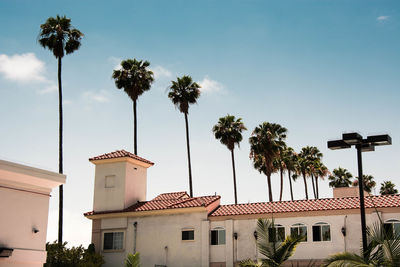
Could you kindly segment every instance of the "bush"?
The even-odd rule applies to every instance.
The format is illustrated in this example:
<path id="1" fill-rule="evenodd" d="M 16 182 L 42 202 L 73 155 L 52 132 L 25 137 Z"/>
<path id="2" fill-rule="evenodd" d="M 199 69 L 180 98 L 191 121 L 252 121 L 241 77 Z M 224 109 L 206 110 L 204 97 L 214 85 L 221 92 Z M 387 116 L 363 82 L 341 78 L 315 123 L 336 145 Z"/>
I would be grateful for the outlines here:
<path id="1" fill-rule="evenodd" d="M 95 252 L 94 244 L 90 244 L 87 249 L 84 249 L 82 245 L 76 247 L 68 248 L 66 247 L 67 243 L 59 244 L 55 241 L 52 243 L 46 243 L 47 258 L 46 262 L 43 267 L 100 267 L 104 262 L 103 257 L 99 254 Z"/>

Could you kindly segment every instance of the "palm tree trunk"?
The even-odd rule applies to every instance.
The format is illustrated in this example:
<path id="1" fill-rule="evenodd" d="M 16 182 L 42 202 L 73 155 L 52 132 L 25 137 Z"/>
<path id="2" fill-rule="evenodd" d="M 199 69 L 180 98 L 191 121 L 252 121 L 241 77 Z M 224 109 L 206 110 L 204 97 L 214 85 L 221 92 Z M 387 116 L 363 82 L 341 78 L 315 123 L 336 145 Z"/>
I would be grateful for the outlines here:
<path id="1" fill-rule="evenodd" d="M 272 190 L 271 179 L 271 175 L 267 175 L 268 193 L 269 191 L 269 202 L 272 202 L 273 201 Z"/>
<path id="2" fill-rule="evenodd" d="M 313 188 L 314 198 L 317 198 L 315 186 L 313 174 L 311 174 L 312 188 Z"/>
<path id="3" fill-rule="evenodd" d="M 280 197 L 279 201 L 282 201 L 283 191 L 283 170 L 281 166 L 280 171 Z"/>
<path id="4" fill-rule="evenodd" d="M 294 200 L 293 193 L 292 184 L 291 173 L 289 169 L 288 171 L 288 176 L 290 188 L 291 199 L 292 201 Z"/>
<path id="5" fill-rule="evenodd" d="M 189 139 L 189 135 L 188 120 L 187 113 L 184 113 L 185 118 L 186 130 L 187 147 L 188 159 L 189 178 L 190 193 L 190 197 L 193 197 L 192 178 L 191 167 L 190 150 Z"/>
<path id="6" fill-rule="evenodd" d="M 306 176 L 304 172 L 301 174 L 303 174 L 303 178 L 305 187 L 305 192 L 306 198 L 308 201 L 308 194 L 307 185 Z"/>
<path id="7" fill-rule="evenodd" d="M 61 80 L 62 60 L 60 56 L 58 59 L 58 76 L 59 98 L 59 173 L 62 174 L 63 172 L 63 119 L 62 96 L 62 84 Z M 59 185 L 59 214 L 58 243 L 61 244 L 63 243 L 62 236 L 63 238 L 63 185 Z"/>
<path id="8" fill-rule="evenodd" d="M 134 100 L 133 103 L 134 122 L 134 154 L 137 155 L 138 155 L 137 152 L 137 114 L 136 110 L 137 104 L 137 100 Z"/>
<path id="9" fill-rule="evenodd" d="M 317 199 L 319 199 L 319 195 L 318 180 L 318 176 L 315 176 L 315 181 L 316 189 L 316 193 Z"/>
<path id="10" fill-rule="evenodd" d="M 231 153 L 232 164 L 233 170 L 233 176 L 234 188 L 234 192 L 235 204 L 237 204 L 237 196 L 236 179 L 235 166 L 234 155 L 234 151 L 232 148 Z"/>

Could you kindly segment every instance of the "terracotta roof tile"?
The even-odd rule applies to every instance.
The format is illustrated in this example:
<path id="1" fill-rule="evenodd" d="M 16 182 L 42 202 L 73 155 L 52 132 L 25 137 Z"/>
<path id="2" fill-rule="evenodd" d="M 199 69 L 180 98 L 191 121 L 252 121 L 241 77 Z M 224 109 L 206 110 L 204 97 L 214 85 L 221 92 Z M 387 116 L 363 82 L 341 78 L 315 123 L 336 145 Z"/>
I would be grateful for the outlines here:
<path id="1" fill-rule="evenodd" d="M 131 212 L 148 211 L 158 210 L 173 209 L 181 208 L 200 207 L 206 207 L 216 201 L 220 199 L 220 196 L 206 196 L 196 197 L 190 198 L 186 192 L 177 192 L 173 193 L 168 193 L 162 194 L 150 201 L 138 202 L 131 206 L 125 209 L 121 210 L 94 212 L 95 211 L 85 213 L 84 216 L 91 215 L 111 213 Z"/>
<path id="2" fill-rule="evenodd" d="M 130 152 L 123 150 L 117 150 L 117 151 L 100 155 L 95 157 L 89 158 L 89 161 L 98 160 L 111 159 L 116 158 L 120 158 L 127 157 L 147 163 L 153 165 L 154 165 L 154 163 L 150 161 L 140 157 Z"/>
<path id="3" fill-rule="evenodd" d="M 336 198 L 322 199 L 302 200 L 292 201 L 272 202 L 256 203 L 224 205 L 219 206 L 210 216 L 214 217 L 217 216 L 250 215 L 257 214 L 278 213 L 297 212 L 319 211 L 334 210 L 359 209 L 359 197 L 347 197 L 345 198 Z M 369 208 L 378 207 L 376 208 L 391 207 L 400 207 L 400 195 L 389 195 L 385 196 L 377 196 L 365 197 L 365 207 Z"/>

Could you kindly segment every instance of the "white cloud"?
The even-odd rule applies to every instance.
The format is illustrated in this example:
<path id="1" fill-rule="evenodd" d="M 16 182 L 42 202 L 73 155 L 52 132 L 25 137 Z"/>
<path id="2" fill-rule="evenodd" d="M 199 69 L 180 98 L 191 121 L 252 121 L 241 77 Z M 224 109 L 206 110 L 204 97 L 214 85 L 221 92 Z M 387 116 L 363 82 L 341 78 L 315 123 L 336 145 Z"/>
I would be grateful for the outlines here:
<path id="1" fill-rule="evenodd" d="M 4 54 L 0 54 L 0 73 L 4 75 L 7 79 L 16 81 L 25 82 L 47 82 L 48 80 L 45 76 L 45 63 L 41 61 L 36 57 L 34 53 L 26 53 L 24 54 L 17 54 L 10 56 Z"/>
<path id="2" fill-rule="evenodd" d="M 108 61 L 112 63 L 114 65 L 113 70 L 117 70 L 121 69 L 121 65 L 120 64 L 122 60 L 122 59 L 117 57 L 111 56 L 109 58 L 108 56 Z"/>
<path id="3" fill-rule="evenodd" d="M 221 83 L 211 79 L 207 76 L 203 79 L 204 80 L 197 82 L 199 83 L 201 87 L 200 90 L 205 93 L 218 92 L 219 92 L 223 91 L 224 87 Z"/>
<path id="4" fill-rule="evenodd" d="M 58 91 L 58 86 L 54 84 L 47 86 L 44 88 L 38 91 L 39 94 L 45 94 L 52 93 Z"/>
<path id="5" fill-rule="evenodd" d="M 377 19 L 378 20 L 376 21 L 383 22 L 388 20 L 390 16 L 378 16 Z"/>
<path id="6" fill-rule="evenodd" d="M 108 99 L 107 92 L 104 90 L 102 90 L 98 92 L 87 91 L 83 93 L 83 97 L 87 100 L 92 101 L 90 102 L 104 103 L 109 102 L 109 97 Z"/>
<path id="7" fill-rule="evenodd" d="M 153 68 L 151 68 L 151 71 L 153 71 L 155 79 L 166 78 L 168 78 L 172 76 L 172 72 L 167 69 L 159 65 L 158 65 Z"/>

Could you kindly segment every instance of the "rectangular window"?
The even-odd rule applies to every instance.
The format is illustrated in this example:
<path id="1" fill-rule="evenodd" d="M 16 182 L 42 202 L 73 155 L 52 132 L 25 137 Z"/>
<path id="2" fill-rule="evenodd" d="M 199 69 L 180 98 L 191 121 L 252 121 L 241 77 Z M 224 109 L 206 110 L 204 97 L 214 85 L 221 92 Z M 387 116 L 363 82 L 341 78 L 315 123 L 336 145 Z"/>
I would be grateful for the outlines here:
<path id="1" fill-rule="evenodd" d="M 220 245 L 225 244 L 225 229 L 216 229 L 211 231 L 211 245 Z"/>
<path id="2" fill-rule="evenodd" d="M 105 188 L 114 188 L 115 186 L 115 175 L 108 175 L 110 176 L 106 176 L 105 179 Z"/>
<path id="3" fill-rule="evenodd" d="M 194 230 L 182 230 L 182 239 L 183 241 L 187 241 L 194 240 Z"/>
<path id="4" fill-rule="evenodd" d="M 314 242 L 323 241 L 330 241 L 331 239 L 330 230 L 330 226 L 328 225 L 315 225 L 312 227 L 313 231 L 313 240 Z"/>
<path id="5" fill-rule="evenodd" d="M 296 226 L 291 228 L 291 235 L 294 236 L 302 236 L 303 238 L 304 239 L 300 242 L 306 242 L 307 240 L 307 227 L 305 226 Z"/>
<path id="6" fill-rule="evenodd" d="M 285 239 L 285 228 L 281 226 L 276 226 L 276 227 L 268 229 L 269 233 L 269 242 L 283 242 Z"/>
<path id="7" fill-rule="evenodd" d="M 119 250 L 123 249 L 123 243 L 124 233 L 122 232 L 110 232 L 108 233 L 104 233 L 104 237 L 103 250 Z"/>

